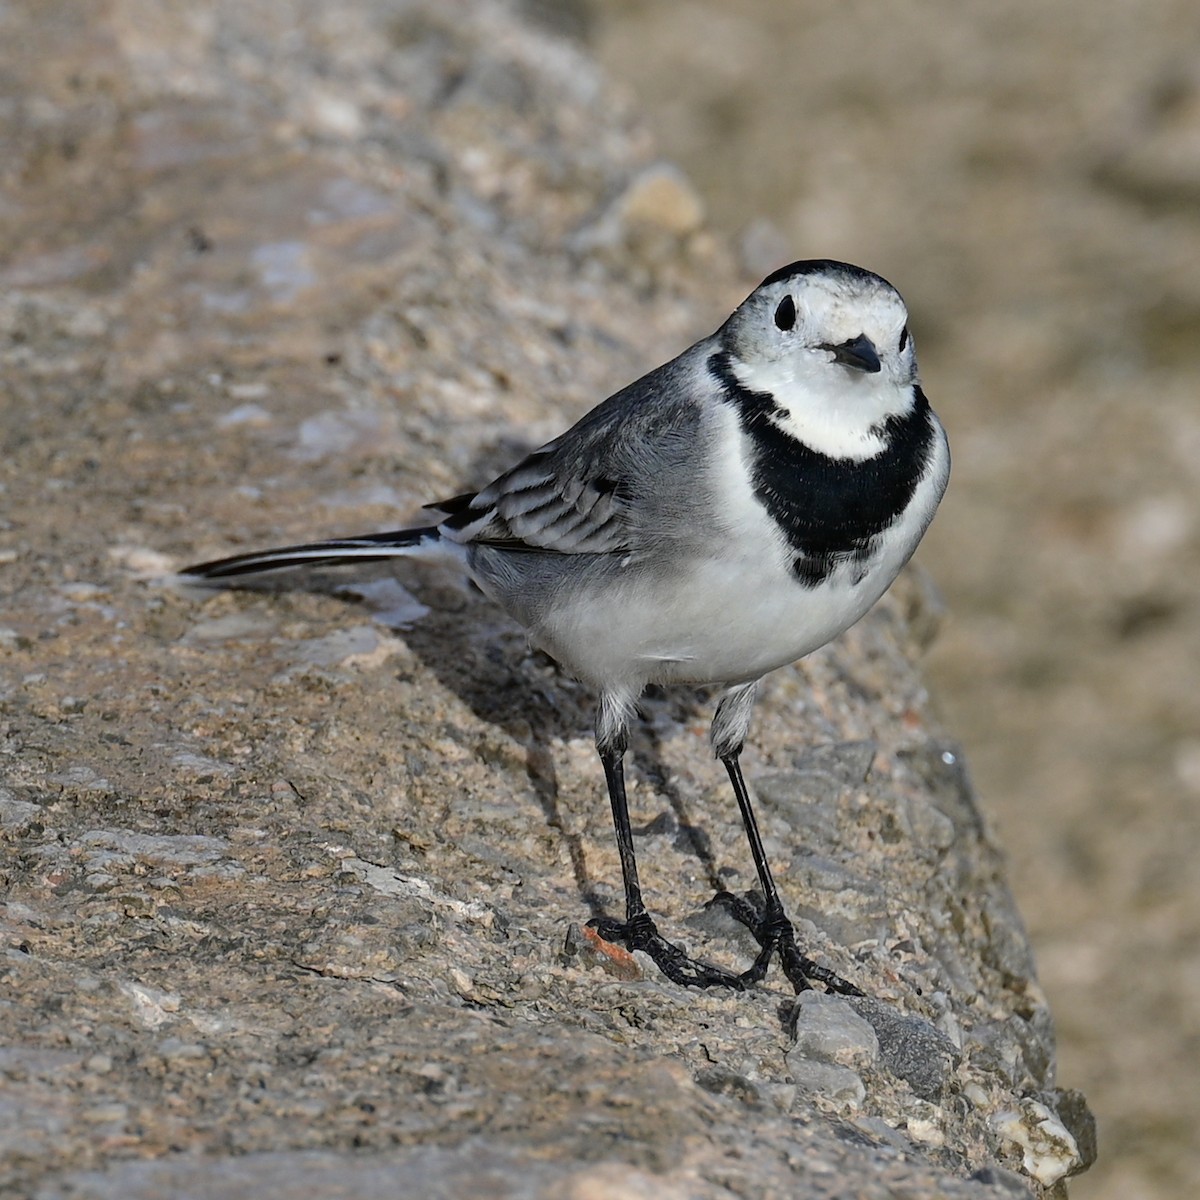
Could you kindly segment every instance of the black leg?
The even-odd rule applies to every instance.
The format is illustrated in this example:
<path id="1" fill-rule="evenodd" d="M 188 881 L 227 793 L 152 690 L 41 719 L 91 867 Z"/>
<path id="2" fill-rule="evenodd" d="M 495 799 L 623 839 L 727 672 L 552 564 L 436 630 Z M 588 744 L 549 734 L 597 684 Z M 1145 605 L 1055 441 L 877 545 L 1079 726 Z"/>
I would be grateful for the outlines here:
<path id="1" fill-rule="evenodd" d="M 610 747 L 599 750 L 606 777 L 623 879 L 626 912 L 624 921 L 620 922 L 607 918 L 596 918 L 589 922 L 605 940 L 622 943 L 632 951 L 641 950 L 648 954 L 663 973 L 675 983 L 700 987 L 721 986 L 742 990 L 746 985 L 745 977 L 693 959 L 661 936 L 645 908 L 638 877 L 623 774 L 623 747 Z"/>
<path id="2" fill-rule="evenodd" d="M 646 915 L 638 875 L 625 787 L 623 767 L 623 752 L 614 750 L 601 750 L 600 754 L 610 800 L 624 886 L 626 907 L 626 922 L 631 923 Z"/>
<path id="3" fill-rule="evenodd" d="M 778 951 L 785 974 L 797 992 L 811 989 L 813 981 L 823 984 L 829 991 L 847 995 L 863 996 L 861 990 L 802 954 L 796 945 L 794 929 L 783 908 L 766 856 L 741 769 L 739 749 L 721 756 L 730 778 L 741 814 L 764 901 L 762 913 L 751 913 L 748 906 L 727 893 L 719 897 L 729 908 L 731 914 L 748 926 L 755 935 L 762 949 L 754 963 L 740 978 L 746 987 L 762 979 L 774 954 Z"/>

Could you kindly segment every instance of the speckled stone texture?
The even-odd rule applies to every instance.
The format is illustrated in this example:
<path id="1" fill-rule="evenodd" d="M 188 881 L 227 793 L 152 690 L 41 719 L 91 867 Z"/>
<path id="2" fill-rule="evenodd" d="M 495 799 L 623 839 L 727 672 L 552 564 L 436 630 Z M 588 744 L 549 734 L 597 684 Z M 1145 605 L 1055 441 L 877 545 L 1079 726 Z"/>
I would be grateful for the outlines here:
<path id="1" fill-rule="evenodd" d="M 957 753 L 931 724 L 913 657 L 931 623 L 929 589 L 915 575 L 843 642 L 768 680 L 746 760 L 769 852 L 809 953 L 862 986 L 869 1001 L 795 999 L 777 973 L 745 996 L 685 991 L 571 930 L 597 911 L 619 911 L 619 872 L 590 731 L 590 699 L 458 579 L 429 570 L 287 580 L 263 592 L 187 594 L 163 582 L 174 566 L 243 547 L 404 524 L 422 503 L 475 483 L 713 325 L 746 289 L 703 227 L 687 179 L 665 167 L 580 50 L 492 3 L 27 1 L 0 6 L 0 365 L 3 371 L 0 862 L 4 943 L 0 1020 L 0 1188 L 41 1199 L 157 1196 L 704 1197 L 1006 1197 L 1037 1194 L 1089 1160 L 1087 1107 L 1053 1087 L 1053 1031 L 1002 871 Z M 744 891 L 753 879 L 726 784 L 705 747 L 706 696 L 651 695 L 631 756 L 630 792 L 648 898 L 667 930 L 717 962 L 745 963 L 746 937 L 703 906 L 717 884 Z"/>

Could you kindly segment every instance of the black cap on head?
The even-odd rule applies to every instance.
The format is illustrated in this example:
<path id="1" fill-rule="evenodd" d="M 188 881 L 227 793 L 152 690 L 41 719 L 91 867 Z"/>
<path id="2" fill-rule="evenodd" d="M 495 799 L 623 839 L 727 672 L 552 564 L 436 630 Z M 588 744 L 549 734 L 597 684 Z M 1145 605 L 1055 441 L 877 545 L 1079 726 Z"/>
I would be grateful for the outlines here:
<path id="1" fill-rule="evenodd" d="M 801 260 L 782 267 L 766 277 L 759 286 L 766 286 L 779 282 L 784 282 L 794 277 L 819 273 L 836 274 L 868 280 L 873 280 L 891 286 L 886 280 L 872 272 L 857 266 L 835 260 L 823 259 Z"/>

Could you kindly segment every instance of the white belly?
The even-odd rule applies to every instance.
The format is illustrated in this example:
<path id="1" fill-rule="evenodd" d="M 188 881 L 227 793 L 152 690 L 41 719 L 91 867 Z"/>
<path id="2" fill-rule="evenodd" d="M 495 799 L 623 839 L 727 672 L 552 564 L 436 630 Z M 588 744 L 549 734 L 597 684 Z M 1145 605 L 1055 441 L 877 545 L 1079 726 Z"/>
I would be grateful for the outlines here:
<path id="1" fill-rule="evenodd" d="M 630 578 L 556 612 L 538 638 L 547 650 L 584 679 L 607 686 L 618 682 L 636 690 L 651 682 L 732 683 L 753 680 L 818 648 L 860 619 L 892 580 L 875 570 L 854 587 L 847 573 L 839 572 L 815 589 L 804 588 L 789 571 L 770 565 L 708 560 L 685 565 L 670 583 L 659 578 Z"/>

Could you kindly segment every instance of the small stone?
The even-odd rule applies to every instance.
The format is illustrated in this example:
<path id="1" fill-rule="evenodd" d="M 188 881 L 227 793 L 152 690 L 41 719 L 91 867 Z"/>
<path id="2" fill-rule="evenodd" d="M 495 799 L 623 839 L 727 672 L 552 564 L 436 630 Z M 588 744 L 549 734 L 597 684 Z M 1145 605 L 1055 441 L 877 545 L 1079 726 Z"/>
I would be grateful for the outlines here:
<path id="1" fill-rule="evenodd" d="M 35 803 L 15 799 L 10 791 L 0 789 L 0 827 L 16 832 L 22 831 L 39 819 L 42 813 L 41 807 Z"/>
<path id="2" fill-rule="evenodd" d="M 171 573 L 173 564 L 167 556 L 158 551 L 146 547 L 133 545 L 118 545 L 108 549 L 109 557 L 138 577 L 150 579 L 167 576 Z"/>
<path id="3" fill-rule="evenodd" d="M 359 625 L 337 630 L 330 635 L 309 639 L 297 646 L 297 660 L 319 667 L 352 666 L 367 669 L 376 667 L 400 649 L 400 642 L 368 625 Z"/>
<path id="4" fill-rule="evenodd" d="M 318 93 L 309 98 L 309 110 L 313 122 L 325 132 L 348 138 L 358 136 L 364 123 L 362 114 L 359 107 L 343 97 L 325 93 Z"/>
<path id="5" fill-rule="evenodd" d="M 1054 1088 L 1041 1093 L 1040 1097 L 1055 1114 L 1074 1140 L 1081 1156 L 1081 1164 L 1070 1173 L 1077 1174 L 1091 1166 L 1096 1160 L 1098 1154 L 1096 1121 L 1083 1094 L 1075 1089 Z"/>
<path id="6" fill-rule="evenodd" d="M 644 977 L 642 969 L 634 955 L 623 947 L 605 940 L 594 929 L 573 923 L 569 926 L 563 949 L 563 958 L 569 960 L 577 957 L 583 965 L 599 967 L 607 973 L 621 980 L 630 981 L 640 980 Z"/>
<path id="7" fill-rule="evenodd" d="M 877 1037 L 880 1057 L 884 1066 L 894 1075 L 905 1081 L 920 1098 L 932 1100 L 940 1096 L 948 1079 L 961 1057 L 953 1042 L 930 1022 L 921 1017 L 901 1014 L 889 1005 L 870 997 L 853 997 L 845 1003 L 869 1023 Z"/>
<path id="8" fill-rule="evenodd" d="M 845 998 L 807 990 L 797 997 L 792 1019 L 793 1045 L 787 1056 L 791 1066 L 794 1059 L 807 1059 L 842 1065 L 869 1066 L 879 1060 L 880 1046 L 876 1033 L 869 1022 L 855 1012 Z"/>
<path id="9" fill-rule="evenodd" d="M 907 798 L 897 810 L 902 813 L 913 841 L 919 846 L 926 847 L 939 852 L 948 849 L 955 841 L 955 828 L 953 822 L 924 796 L 918 794 Z"/>
<path id="10" fill-rule="evenodd" d="M 1044 1187 L 1049 1187 L 1066 1177 L 1083 1169 L 1086 1165 L 1075 1140 L 1053 1112 L 1041 1102 L 1027 1098 L 1022 1100 L 1019 1111 L 1007 1110 L 993 1116 L 991 1124 L 1001 1139 L 1015 1145 L 1021 1151 L 1023 1170 Z"/>
<path id="11" fill-rule="evenodd" d="M 882 1144 L 906 1154 L 911 1153 L 912 1144 L 904 1135 L 881 1118 L 868 1115 L 858 1115 L 853 1120 L 853 1125 Z"/>
<path id="12" fill-rule="evenodd" d="M 187 642 L 217 642 L 242 638 L 265 638 L 274 631 L 276 622 L 269 616 L 246 612 L 228 614 L 224 616 L 197 621 L 186 635 Z"/>
<path id="13" fill-rule="evenodd" d="M 780 1112 L 789 1112 L 794 1106 L 799 1089 L 793 1084 L 779 1083 L 764 1083 L 757 1086 L 764 1097 L 772 1102 Z"/>
<path id="14" fill-rule="evenodd" d="M 723 902 L 719 897 L 715 897 L 685 919 L 687 926 L 708 940 L 719 939 L 728 943 L 742 955 L 754 958 L 759 951 L 760 947 L 751 930 L 743 923 L 733 916 L 728 902 Z"/>

